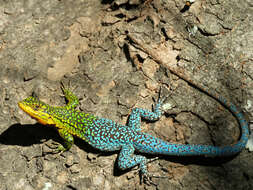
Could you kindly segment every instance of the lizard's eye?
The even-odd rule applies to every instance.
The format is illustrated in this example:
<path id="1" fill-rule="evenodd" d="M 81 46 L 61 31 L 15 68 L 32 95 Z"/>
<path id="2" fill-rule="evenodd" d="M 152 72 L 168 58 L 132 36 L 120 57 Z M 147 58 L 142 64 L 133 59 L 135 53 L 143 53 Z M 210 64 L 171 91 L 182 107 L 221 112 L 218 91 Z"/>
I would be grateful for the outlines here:
<path id="1" fill-rule="evenodd" d="M 39 109 L 39 105 L 35 105 L 34 110 L 38 111 L 37 110 Z"/>

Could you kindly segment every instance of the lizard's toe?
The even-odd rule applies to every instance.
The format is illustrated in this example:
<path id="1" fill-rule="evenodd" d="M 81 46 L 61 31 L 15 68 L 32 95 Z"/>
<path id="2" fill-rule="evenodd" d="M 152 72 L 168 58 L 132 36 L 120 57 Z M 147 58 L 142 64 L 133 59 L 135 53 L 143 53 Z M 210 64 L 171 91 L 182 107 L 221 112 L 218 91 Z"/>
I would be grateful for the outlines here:
<path id="1" fill-rule="evenodd" d="M 155 174 L 145 173 L 147 174 L 143 174 L 141 180 L 141 184 L 143 182 L 148 185 L 153 185 L 157 186 L 158 184 L 153 181 L 152 178 L 167 178 L 167 176 L 153 175 Z"/>

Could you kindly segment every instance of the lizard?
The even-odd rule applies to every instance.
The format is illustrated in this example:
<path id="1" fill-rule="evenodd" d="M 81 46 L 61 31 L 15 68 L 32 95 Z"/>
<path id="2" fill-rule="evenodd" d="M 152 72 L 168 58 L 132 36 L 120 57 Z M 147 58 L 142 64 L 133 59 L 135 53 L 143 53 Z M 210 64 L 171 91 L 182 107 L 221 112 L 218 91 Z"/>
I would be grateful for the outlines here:
<path id="1" fill-rule="evenodd" d="M 241 130 L 241 137 L 235 144 L 223 146 L 219 146 L 195 144 L 181 144 L 171 143 L 141 131 L 141 119 L 145 119 L 151 121 L 156 121 L 162 116 L 164 99 L 161 101 L 160 94 L 153 111 L 140 108 L 132 108 L 127 125 L 123 125 L 109 119 L 97 117 L 89 113 L 85 113 L 75 109 L 79 103 L 77 96 L 70 90 L 62 86 L 63 92 L 68 102 L 66 106 L 54 107 L 40 101 L 37 97 L 31 96 L 19 102 L 18 105 L 22 110 L 42 124 L 55 127 L 58 131 L 59 135 L 63 138 L 64 142 L 58 146 L 58 151 L 65 151 L 70 149 L 74 142 L 74 136 L 79 138 L 85 141 L 93 147 L 102 151 L 119 151 L 118 160 L 117 164 L 120 169 L 124 170 L 139 166 L 141 176 L 147 181 L 151 181 L 150 178 L 154 176 L 149 173 L 147 169 L 147 163 L 155 159 L 147 159 L 144 155 L 135 154 L 135 152 L 157 155 L 188 156 L 204 156 L 208 157 L 223 156 L 230 156 L 240 153 L 245 147 L 249 137 L 248 123 L 243 114 L 235 105 L 213 90 L 209 89 L 202 85 L 197 84 L 183 73 L 172 68 L 168 68 L 171 72 L 198 89 L 215 99 L 230 111 L 237 120 Z M 165 65 L 156 54 L 147 48 L 131 35 L 127 36 L 137 45 L 152 58 L 160 64 Z"/>
<path id="2" fill-rule="evenodd" d="M 140 172 L 144 180 L 151 181 L 150 178 L 155 176 L 147 172 L 147 163 L 155 159 L 148 159 L 144 156 L 135 154 L 135 152 L 143 153 L 147 153 L 155 155 L 194 156 L 228 156 L 236 154 L 243 150 L 248 139 L 249 134 L 247 122 L 242 113 L 238 111 L 234 104 L 229 102 L 221 96 L 218 97 L 221 102 L 228 107 L 238 120 L 241 128 L 241 138 L 237 143 L 221 147 L 209 145 L 177 144 L 168 142 L 141 131 L 141 118 L 151 121 L 159 120 L 163 112 L 162 107 L 163 100 L 159 97 L 153 111 L 140 108 L 133 108 L 129 117 L 128 124 L 125 126 L 109 119 L 97 117 L 89 113 L 85 113 L 75 109 L 79 103 L 79 100 L 75 94 L 68 89 L 61 87 L 68 102 L 66 106 L 51 106 L 40 100 L 35 96 L 31 96 L 19 102 L 18 105 L 22 110 L 42 124 L 55 127 L 58 131 L 59 135 L 63 138 L 64 142 L 58 146 L 58 151 L 65 151 L 70 149 L 74 142 L 74 136 L 79 138 L 85 141 L 93 147 L 102 151 L 120 151 L 117 164 L 119 168 L 123 170 L 139 166 Z"/>

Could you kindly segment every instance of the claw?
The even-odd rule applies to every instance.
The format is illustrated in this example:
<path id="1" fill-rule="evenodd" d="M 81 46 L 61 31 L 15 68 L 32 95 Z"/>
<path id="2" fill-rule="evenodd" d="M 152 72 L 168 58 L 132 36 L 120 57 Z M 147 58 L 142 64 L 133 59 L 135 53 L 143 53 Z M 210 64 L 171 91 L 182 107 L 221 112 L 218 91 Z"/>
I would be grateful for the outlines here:
<path id="1" fill-rule="evenodd" d="M 156 101 L 153 97 L 153 99 L 155 103 L 156 104 L 152 106 L 153 110 L 155 110 L 157 113 L 162 115 L 163 114 L 165 110 L 163 108 L 163 104 L 165 100 L 166 100 L 168 96 L 165 96 L 161 97 L 162 91 L 162 87 L 161 85 L 159 91 L 158 95 L 158 99 Z"/>
<path id="2" fill-rule="evenodd" d="M 162 86 L 160 86 L 158 94 L 158 101 L 160 101 L 162 89 Z"/>
<path id="3" fill-rule="evenodd" d="M 156 186 L 159 185 L 152 181 L 152 178 L 167 178 L 167 176 L 163 176 L 151 174 L 147 173 L 148 174 L 143 174 L 141 180 L 141 184 L 143 182 L 148 185 L 152 185 Z"/>
<path id="4" fill-rule="evenodd" d="M 142 184 L 142 180 L 145 184 L 150 185 L 158 186 L 157 185 L 159 184 L 157 184 L 154 182 L 153 182 L 151 178 L 153 177 L 149 174 L 143 174 L 141 182 Z"/>
<path id="5" fill-rule="evenodd" d="M 156 101 L 154 97 L 153 99 L 156 103 L 157 104 L 163 104 L 163 103 L 167 98 L 169 96 L 164 96 L 162 97 L 161 93 L 162 95 L 162 86 L 160 86 L 158 94 L 158 97 Z"/>
<path id="6" fill-rule="evenodd" d="M 168 97 L 168 95 L 166 96 L 161 97 L 162 92 L 162 88 L 160 85 L 159 95 L 158 102 L 161 104 L 165 103 L 164 102 Z"/>
<path id="7" fill-rule="evenodd" d="M 61 90 L 62 90 L 65 95 L 67 93 L 65 92 L 71 91 L 75 91 L 78 87 L 76 84 L 75 86 L 71 88 L 71 82 L 69 79 L 67 87 L 64 85 L 63 81 L 60 81 L 61 86 Z"/>
<path id="8" fill-rule="evenodd" d="M 65 88 L 66 89 L 64 84 L 63 81 L 60 81 L 62 91 L 64 92 Z"/>

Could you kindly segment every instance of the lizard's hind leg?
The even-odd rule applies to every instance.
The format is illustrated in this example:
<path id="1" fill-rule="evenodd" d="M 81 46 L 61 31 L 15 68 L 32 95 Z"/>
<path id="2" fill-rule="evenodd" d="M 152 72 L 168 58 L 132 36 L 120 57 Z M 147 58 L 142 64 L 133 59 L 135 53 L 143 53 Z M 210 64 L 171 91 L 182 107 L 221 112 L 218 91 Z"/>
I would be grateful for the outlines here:
<path id="1" fill-rule="evenodd" d="M 139 155 L 135 155 L 134 152 L 135 149 L 133 145 L 129 144 L 125 144 L 127 145 L 123 145 L 120 152 L 118 160 L 118 167 L 123 170 L 131 168 L 137 166 L 139 166 L 141 176 L 143 176 L 143 178 L 147 179 L 146 175 L 147 176 L 149 176 L 148 173 L 147 168 L 147 164 L 149 161 L 146 157 Z"/>
<path id="2" fill-rule="evenodd" d="M 141 178 L 141 182 L 142 180 L 149 185 L 151 184 L 156 185 L 151 179 L 152 177 L 161 178 L 168 178 L 165 176 L 158 176 L 151 174 L 147 171 L 147 163 L 153 162 L 154 161 L 158 159 L 158 157 L 151 159 L 147 159 L 146 157 L 139 155 L 135 155 L 134 152 L 134 146 L 130 144 L 125 144 L 127 145 L 123 145 L 120 152 L 118 160 L 118 167 L 123 170 L 131 168 L 136 166 L 140 166 L 139 167 Z"/>
<path id="3" fill-rule="evenodd" d="M 135 149 L 133 145 L 131 144 L 125 144 L 127 145 L 123 145 L 119 154 L 118 163 L 118 167 L 123 170 L 131 168 L 135 166 L 139 166 L 142 173 L 147 173 L 147 169 L 146 164 L 148 161 L 148 159 L 143 156 L 139 155 L 135 155 L 134 152 Z"/>

